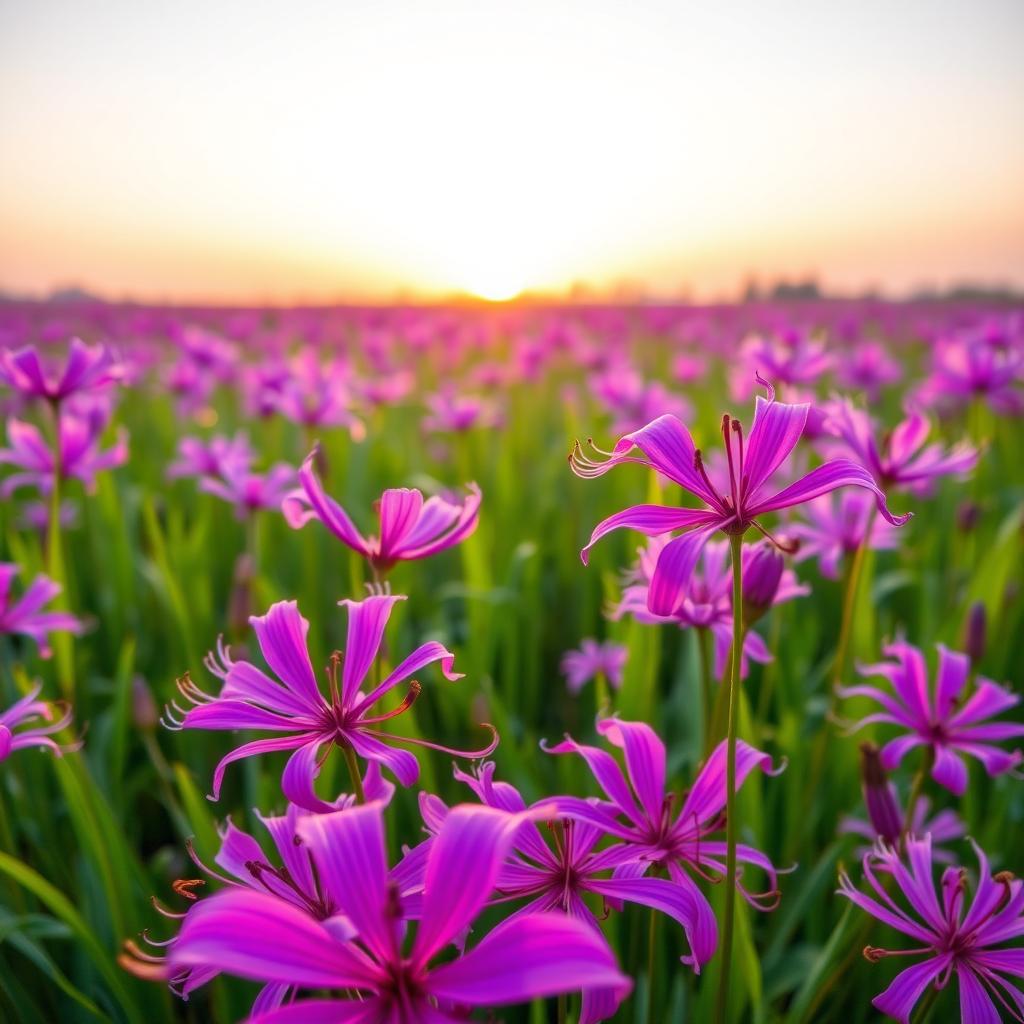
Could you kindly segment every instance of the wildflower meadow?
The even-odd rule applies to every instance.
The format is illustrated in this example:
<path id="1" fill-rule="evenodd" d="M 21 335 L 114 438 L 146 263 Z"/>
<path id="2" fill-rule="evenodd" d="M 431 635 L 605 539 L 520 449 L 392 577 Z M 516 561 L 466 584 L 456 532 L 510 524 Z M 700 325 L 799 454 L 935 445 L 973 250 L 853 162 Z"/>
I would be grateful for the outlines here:
<path id="1" fill-rule="evenodd" d="M 686 305 L 485 305 L 274 308 L 163 307 L 78 301 L 0 303 L 0 1021 L 9 1022 L 439 1024 L 450 1022 L 854 1024 L 1024 1021 L 1024 714 L 1024 593 L 1024 313 L 1007 305 L 859 300 Z"/>

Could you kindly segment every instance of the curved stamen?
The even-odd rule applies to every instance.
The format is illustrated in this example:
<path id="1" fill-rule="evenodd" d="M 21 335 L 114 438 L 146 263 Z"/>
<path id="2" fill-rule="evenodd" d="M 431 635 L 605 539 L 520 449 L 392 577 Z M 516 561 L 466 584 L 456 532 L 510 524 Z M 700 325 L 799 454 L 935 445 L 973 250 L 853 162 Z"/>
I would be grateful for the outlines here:
<path id="1" fill-rule="evenodd" d="M 410 688 L 402 702 L 391 711 L 384 714 L 372 717 L 360 719 L 360 724 L 372 724 L 381 722 L 395 717 L 403 713 L 411 707 L 418 698 L 422 690 L 421 684 L 416 680 L 412 680 L 410 684 Z"/>

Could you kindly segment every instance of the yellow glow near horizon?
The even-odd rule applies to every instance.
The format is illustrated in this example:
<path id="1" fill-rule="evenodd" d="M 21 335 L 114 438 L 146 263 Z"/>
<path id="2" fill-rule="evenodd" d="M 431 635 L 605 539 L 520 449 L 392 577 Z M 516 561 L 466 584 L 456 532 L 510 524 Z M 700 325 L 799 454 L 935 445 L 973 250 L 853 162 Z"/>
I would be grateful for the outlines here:
<path id="1" fill-rule="evenodd" d="M 0 7 L 0 140 L 15 159 L 0 161 L 0 289 L 38 291 L 73 282 L 116 297 L 242 301 L 433 297 L 469 292 L 493 301 L 572 288 L 722 295 L 751 273 L 767 278 L 815 273 L 837 288 L 894 287 L 967 278 L 1024 282 L 1024 136 L 1019 129 L 1024 71 L 1014 44 L 1024 30 L 1024 6 L 1001 0 L 912 0 L 879 13 L 853 2 L 775 10 L 744 0 L 708 6 L 644 0 L 628 7 L 580 0 L 522 0 L 514 6 L 455 0 L 303 5 L 301 18 L 260 0 L 186 0 L 176 5 L 53 2 Z"/>

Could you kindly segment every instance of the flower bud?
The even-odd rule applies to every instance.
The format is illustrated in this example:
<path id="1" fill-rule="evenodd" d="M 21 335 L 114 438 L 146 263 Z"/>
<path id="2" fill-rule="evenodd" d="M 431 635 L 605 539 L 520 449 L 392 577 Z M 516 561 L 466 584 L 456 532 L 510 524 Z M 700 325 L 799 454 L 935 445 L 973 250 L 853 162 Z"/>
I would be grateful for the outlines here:
<path id="1" fill-rule="evenodd" d="M 902 818 L 894 786 L 890 783 L 882 766 L 878 747 L 868 741 L 860 745 L 861 759 L 862 789 L 865 805 L 871 825 L 878 836 L 894 846 L 899 841 L 902 830 Z"/>
<path id="2" fill-rule="evenodd" d="M 976 528 L 981 514 L 981 508 L 975 501 L 968 500 L 963 502 L 958 506 L 956 516 L 956 521 L 958 529 L 964 533 L 970 533 Z"/>
<path id="3" fill-rule="evenodd" d="M 135 675 L 132 681 L 131 706 L 133 723 L 139 730 L 152 731 L 156 726 L 159 719 L 159 712 L 151 690 L 145 679 L 139 675 Z"/>
<path id="4" fill-rule="evenodd" d="M 972 666 L 976 666 L 983 658 L 986 644 L 987 622 L 986 608 L 982 601 L 975 601 L 970 608 L 965 622 L 964 635 L 964 649 L 970 659 Z"/>
<path id="5" fill-rule="evenodd" d="M 784 568 L 784 561 L 782 555 L 772 544 L 766 542 L 749 548 L 748 553 L 743 561 L 743 576 L 742 581 L 744 622 L 749 625 L 762 617 L 771 606 L 777 592 Z"/>
<path id="6" fill-rule="evenodd" d="M 234 567 L 232 585 L 230 593 L 228 612 L 228 627 L 231 635 L 236 637 L 244 635 L 251 614 L 252 584 L 254 572 L 254 565 L 252 557 L 244 552 L 238 558 Z"/>

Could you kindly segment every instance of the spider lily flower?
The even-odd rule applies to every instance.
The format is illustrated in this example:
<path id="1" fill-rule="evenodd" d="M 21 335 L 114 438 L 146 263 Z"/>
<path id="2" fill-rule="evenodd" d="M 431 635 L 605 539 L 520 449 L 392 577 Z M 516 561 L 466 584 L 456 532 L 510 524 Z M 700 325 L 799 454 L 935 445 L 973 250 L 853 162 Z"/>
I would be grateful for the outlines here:
<path id="1" fill-rule="evenodd" d="M 335 652 L 328 667 L 329 697 L 325 697 L 316 683 L 307 647 L 308 621 L 300 615 L 295 601 L 278 602 L 263 616 L 250 617 L 263 656 L 280 683 L 249 662 L 233 660 L 222 642 L 206 659 L 207 670 L 224 681 L 219 696 L 206 695 L 186 675 L 178 684 L 182 696 L 194 706 L 186 710 L 173 703 L 165 714 L 165 726 L 174 729 L 257 729 L 285 735 L 246 743 L 226 755 L 215 768 L 210 799 L 218 799 L 226 766 L 240 759 L 273 751 L 293 751 L 282 776 L 282 791 L 290 801 L 311 811 L 326 812 L 335 809 L 316 795 L 313 784 L 323 761 L 333 746 L 348 748 L 366 760 L 380 762 L 406 787 L 415 784 L 420 769 L 415 755 L 392 744 L 413 744 L 468 758 L 486 757 L 497 745 L 497 735 L 489 725 L 493 741 L 480 751 L 461 751 L 423 740 L 383 732 L 378 726 L 407 710 L 419 695 L 421 685 L 413 679 L 405 700 L 391 711 L 374 713 L 374 704 L 418 670 L 439 660 L 444 677 L 453 681 L 463 677 L 453 671 L 454 656 L 437 641 L 427 642 L 407 657 L 379 684 L 366 693 L 360 690 L 377 656 L 394 603 L 406 598 L 396 595 L 374 595 L 362 601 L 339 601 L 349 611 L 346 653 Z"/>
<path id="2" fill-rule="evenodd" d="M 1002 1007 L 1015 1021 L 1023 1018 L 1024 993 L 1005 976 L 1021 977 L 1024 972 L 1024 950 L 1006 944 L 1024 935 L 1024 884 L 1006 871 L 991 875 L 986 854 L 972 841 L 980 871 L 973 899 L 968 896 L 967 872 L 958 866 L 944 869 L 938 893 L 935 888 L 931 836 L 908 839 L 905 864 L 895 849 L 881 841 L 863 861 L 864 875 L 874 893 L 866 895 L 856 888 L 846 873 L 841 874 L 838 893 L 881 922 L 914 941 L 914 948 L 891 950 L 867 946 L 863 956 L 874 964 L 889 957 L 924 957 L 920 962 L 900 972 L 886 990 L 871 1001 L 877 1009 L 904 1024 L 909 1024 L 915 1006 L 929 987 L 944 988 L 954 974 L 958 980 L 961 1020 L 973 1024 L 1000 1024 Z M 910 907 L 904 910 L 876 874 L 877 869 L 893 879 Z"/>
<path id="3" fill-rule="evenodd" d="M 178 414 L 183 417 L 195 416 L 208 406 L 216 386 L 216 381 L 209 371 L 205 370 L 189 358 L 182 358 L 163 371 L 163 385 L 168 392 L 175 397 Z"/>
<path id="4" fill-rule="evenodd" d="M 340 359 L 334 359 L 322 364 L 315 348 L 307 348 L 289 363 L 290 374 L 280 385 L 276 408 L 288 419 L 306 428 L 340 426 L 347 427 L 353 440 L 360 440 L 366 435 L 363 423 L 351 410 L 351 374 L 348 365 Z"/>
<path id="5" fill-rule="evenodd" d="M 740 348 L 740 359 L 730 378 L 732 395 L 737 400 L 749 398 L 752 392 L 751 382 L 758 376 L 781 382 L 785 385 L 802 388 L 813 387 L 832 366 L 833 360 L 823 341 L 814 340 L 801 332 L 792 332 L 788 335 L 772 336 L 755 336 L 745 339 Z"/>
<path id="6" fill-rule="evenodd" d="M 926 444 L 931 425 L 922 413 L 914 411 L 883 438 L 881 444 L 876 443 L 872 421 L 866 412 L 853 406 L 848 400 L 840 399 L 828 403 L 826 414 L 826 430 L 840 439 L 841 443 L 865 466 L 883 489 L 904 487 L 919 495 L 927 495 L 938 477 L 950 475 L 962 477 L 975 467 L 979 452 L 965 441 L 946 452 L 939 443 Z"/>
<path id="7" fill-rule="evenodd" d="M 612 433 L 621 435 L 638 429 L 660 415 L 670 414 L 682 420 L 692 415 L 692 408 L 686 399 L 671 393 L 658 381 L 645 382 L 640 374 L 628 364 L 612 366 L 591 378 L 591 389 L 602 405 L 614 418 Z"/>
<path id="8" fill-rule="evenodd" d="M 401 893 L 389 882 L 382 808 L 372 803 L 342 811 L 308 818 L 298 823 L 299 836 L 314 858 L 323 888 L 352 923 L 358 937 L 344 941 L 306 914 L 265 893 L 225 891 L 200 902 L 187 917 L 168 957 L 172 970 L 217 964 L 224 972 L 264 982 L 306 988 L 338 990 L 337 999 L 300 1000 L 251 1018 L 261 1024 L 297 1024 L 304 1021 L 348 1020 L 376 1024 L 400 1020 L 441 1024 L 463 1019 L 456 1008 L 509 1005 L 594 986 L 614 989 L 621 1000 L 630 988 L 604 938 L 587 925 L 561 913 L 540 913 L 515 917 L 499 925 L 460 958 L 436 965 L 433 960 L 473 923 L 491 895 L 519 828 L 531 815 L 511 815 L 488 807 L 456 807 L 448 814 L 426 857 L 420 921 L 410 942 L 399 926 L 403 917 Z"/>
<path id="9" fill-rule="evenodd" d="M 649 612 L 650 584 L 661 553 L 672 538 L 665 536 L 652 538 L 640 552 L 638 562 L 630 574 L 620 602 L 609 612 L 613 621 L 627 614 L 646 624 L 674 623 L 681 628 L 709 629 L 714 639 L 716 677 L 721 678 L 728 663 L 733 627 L 731 577 L 728 561 L 729 546 L 727 541 L 711 541 L 707 543 L 681 597 L 669 615 L 660 616 Z M 747 630 L 744 637 L 741 665 L 741 678 L 746 678 L 750 659 L 762 664 L 772 661 L 772 656 L 760 635 L 753 630 Z M 778 604 L 809 593 L 809 587 L 800 584 L 791 569 L 783 569 L 771 603 Z M 749 545 L 743 550 L 744 571 L 758 549 Z"/>
<path id="10" fill-rule="evenodd" d="M 67 631 L 79 635 L 84 629 L 83 623 L 70 613 L 59 611 L 42 611 L 43 607 L 57 596 L 63 588 L 45 575 L 38 574 L 19 599 L 15 600 L 11 592 L 11 584 L 21 569 L 14 563 L 0 563 L 0 635 L 20 634 L 30 637 L 36 644 L 42 657 L 49 658 L 51 653 L 47 635 L 54 631 Z"/>
<path id="11" fill-rule="evenodd" d="M 104 345 L 88 346 L 77 337 L 71 339 L 63 367 L 48 364 L 35 346 L 30 345 L 16 350 L 0 349 L 0 380 L 26 398 L 39 398 L 56 405 L 74 395 L 105 386 L 120 379 L 123 371 L 112 351 Z"/>
<path id="12" fill-rule="evenodd" d="M 346 940 L 356 936 L 350 920 L 340 912 L 319 878 L 317 865 L 298 832 L 299 822 L 310 813 L 290 803 L 284 816 L 257 816 L 273 842 L 277 857 L 268 856 L 256 838 L 228 821 L 220 831 L 221 846 L 214 859 L 215 867 L 208 866 L 198 856 L 190 840 L 187 844 L 188 855 L 205 877 L 224 887 L 264 893 L 282 900 L 320 922 L 339 939 Z M 118 961 L 125 970 L 145 980 L 166 982 L 175 994 L 185 999 L 221 972 L 216 964 L 171 970 L 166 953 L 151 952 L 132 940 L 127 940 Z M 259 994 L 251 1012 L 255 1014 L 276 1007 L 294 993 L 289 985 L 268 984 Z M 382 780 L 378 766 L 371 764 L 363 783 L 368 798 L 387 804 L 394 788 Z M 174 892 L 194 905 L 207 885 L 206 878 L 181 878 L 174 883 Z M 169 909 L 154 897 L 152 906 L 164 917 L 177 923 L 186 919 L 193 906 L 180 913 Z M 146 931 L 141 936 L 148 946 L 156 950 L 172 947 L 177 937 L 153 942 Z M 355 798 L 345 794 L 334 803 L 339 810 L 353 805 Z"/>
<path id="13" fill-rule="evenodd" d="M 203 476 L 198 485 L 201 491 L 218 497 L 234 506 L 237 518 L 244 519 L 258 510 L 277 510 L 295 485 L 296 472 L 293 467 L 284 463 L 276 464 L 264 473 L 253 472 L 245 463 L 221 464 L 219 476 Z"/>
<path id="14" fill-rule="evenodd" d="M 592 545 L 616 528 L 630 528 L 652 536 L 676 530 L 687 530 L 664 547 L 653 574 L 648 595 L 648 609 L 656 615 L 670 615 L 683 598 L 699 554 L 714 532 L 741 536 L 752 526 L 772 539 L 757 519 L 770 512 L 796 506 L 841 487 L 856 486 L 874 493 L 879 512 L 895 525 L 903 525 L 911 514 L 895 517 L 888 510 L 884 494 L 866 469 L 845 458 L 827 462 L 776 493 L 770 493 L 769 482 L 791 453 L 804 430 L 809 408 L 807 404 L 789 405 L 774 400 L 774 389 L 768 384 L 768 398 L 757 397 L 752 431 L 745 440 L 741 422 L 725 414 L 722 429 L 729 469 L 728 493 L 723 493 L 713 483 L 686 427 L 674 416 L 664 416 L 620 439 L 611 453 L 598 452 L 601 462 L 584 455 L 578 441 L 569 459 L 575 474 L 586 478 L 599 476 L 624 463 L 648 465 L 702 501 L 704 508 L 675 508 L 651 504 L 632 506 L 600 522 L 580 555 L 585 565 Z M 629 454 L 637 447 L 644 457 Z"/>
<path id="15" fill-rule="evenodd" d="M 898 381 L 902 375 L 901 367 L 886 351 L 881 343 L 874 341 L 861 341 L 846 350 L 836 366 L 836 376 L 843 389 L 862 391 L 870 402 L 877 402 L 883 388 Z"/>
<path id="16" fill-rule="evenodd" d="M 954 338 L 940 339 L 933 348 L 931 373 L 917 391 L 917 398 L 922 404 L 950 411 L 961 409 L 973 400 L 982 399 L 998 415 L 1018 416 L 1024 413 L 1024 391 L 1020 388 L 1024 374 L 1024 351 L 1020 348 L 1006 348 L 990 345 L 981 337 L 965 334 Z"/>
<path id="17" fill-rule="evenodd" d="M 166 474 L 169 480 L 189 476 L 207 476 L 214 477 L 247 470 L 255 458 L 246 433 L 240 431 L 232 438 L 222 435 L 213 436 L 208 442 L 193 436 L 182 437 L 178 445 L 177 458 L 168 466 Z"/>
<path id="18" fill-rule="evenodd" d="M 877 513 L 875 501 L 871 495 L 863 491 L 848 490 L 837 494 L 823 495 L 807 503 L 802 509 L 803 520 L 796 520 L 787 526 L 788 535 L 800 543 L 793 560 L 798 563 L 811 558 L 817 558 L 819 571 L 828 579 L 838 579 L 845 559 L 852 556 L 862 545 L 872 550 L 893 550 L 898 545 L 896 529 Z"/>
<path id="19" fill-rule="evenodd" d="M 59 416 L 59 455 L 56 460 L 51 445 L 35 425 L 10 417 L 7 423 L 8 448 L 0 449 L 0 464 L 6 463 L 21 470 L 7 477 L 0 486 L 0 496 L 7 497 L 21 486 L 32 486 L 47 495 L 53 490 L 55 468 L 62 479 L 75 478 L 80 480 L 89 493 L 95 491 L 97 473 L 122 465 L 128 458 L 127 433 L 121 428 L 113 446 L 105 450 L 100 448 L 100 438 L 106 426 L 105 416 L 92 415 L 84 418 L 66 411 Z"/>
<path id="20" fill-rule="evenodd" d="M 438 433 L 464 433 L 475 428 L 490 428 L 500 425 L 501 416 L 496 404 L 481 397 L 470 395 L 460 395 L 449 389 L 443 389 L 426 397 L 425 402 L 429 414 L 423 418 L 422 425 L 425 430 Z"/>
<path id="21" fill-rule="evenodd" d="M 424 501 L 422 493 L 417 489 L 399 488 L 385 490 L 377 504 L 380 527 L 379 536 L 364 536 L 357 529 L 343 508 L 326 493 L 316 472 L 315 461 L 318 449 L 314 449 L 305 459 L 299 473 L 300 488 L 288 494 L 282 504 L 282 512 L 291 528 L 299 529 L 311 520 L 319 520 L 346 545 L 366 558 L 375 573 L 385 573 L 398 562 L 429 557 L 461 542 L 473 533 L 477 527 L 481 496 L 479 487 L 474 483 L 468 484 L 468 493 L 460 503 L 435 495 Z"/>
<path id="22" fill-rule="evenodd" d="M 935 782 L 961 797 L 967 786 L 967 770 L 964 755 L 980 760 L 991 777 L 1014 769 L 1024 757 L 1019 749 L 1009 754 L 992 743 L 1024 735 L 1024 724 L 1009 722 L 992 723 L 987 720 L 1018 704 L 1021 698 L 987 678 L 978 675 L 973 693 L 966 695 L 971 666 L 968 657 L 938 644 L 939 658 L 934 689 L 929 685 L 928 670 L 922 651 L 902 641 L 885 647 L 885 655 L 896 660 L 858 668 L 864 677 L 881 676 L 889 681 L 893 694 L 873 686 L 859 685 L 839 689 L 842 697 L 864 696 L 876 701 L 884 710 L 867 716 L 854 726 L 854 731 L 876 721 L 897 726 L 904 733 L 888 742 L 881 750 L 881 762 L 886 771 L 893 771 L 912 748 L 926 746 L 933 761 L 931 774 Z"/>
<path id="23" fill-rule="evenodd" d="M 614 757 L 600 748 L 579 744 L 568 736 L 560 744 L 541 747 L 551 754 L 575 753 L 582 756 L 608 799 L 590 800 L 564 795 L 557 798 L 559 813 L 595 827 L 608 836 L 633 848 L 639 878 L 653 865 L 665 869 L 671 881 L 683 888 L 693 902 L 695 918 L 705 937 L 694 939 L 703 949 L 714 920 L 711 907 L 687 871 L 709 880 L 725 877 L 726 841 L 708 838 L 725 829 L 727 742 L 719 743 L 699 773 L 677 814 L 673 812 L 674 794 L 666 794 L 666 754 L 664 744 L 649 725 L 609 717 L 597 723 L 597 731 L 614 746 L 624 751 L 627 774 L 623 773 Z M 739 870 L 734 883 L 749 903 L 759 909 L 773 909 L 780 896 L 777 886 L 777 870 L 766 855 L 748 845 L 737 844 L 737 861 L 761 868 L 769 880 L 769 891 L 753 895 L 741 883 Z M 771 757 L 738 740 L 736 771 L 736 791 L 755 767 L 772 775 Z"/>
<path id="24" fill-rule="evenodd" d="M 516 914 L 559 910 L 586 923 L 600 933 L 600 924 L 584 900 L 587 893 L 599 896 L 610 906 L 620 909 L 623 901 L 645 906 L 666 914 L 682 926 L 691 952 L 679 959 L 698 973 L 715 951 L 718 933 L 713 917 L 709 922 L 684 888 L 667 879 L 637 877 L 631 868 L 624 869 L 636 856 L 627 844 L 617 844 L 600 851 L 595 848 L 605 835 L 600 828 L 569 818 L 539 824 L 528 822 L 517 832 L 513 848 L 498 877 L 493 903 L 529 900 Z M 524 813 L 528 809 L 520 792 L 508 783 L 494 780 L 495 763 L 483 761 L 471 775 L 456 769 L 453 777 L 469 786 L 482 804 L 510 813 Z M 579 1024 L 595 1024 L 615 1012 L 614 991 L 584 989 Z M 449 810 L 436 796 L 421 802 L 428 830 L 437 834 Z"/>
<path id="25" fill-rule="evenodd" d="M 61 747 L 50 737 L 68 727 L 73 719 L 70 706 L 62 702 L 52 705 L 48 702 L 37 700 L 43 684 L 37 683 L 31 690 L 0 715 L 0 764 L 16 750 L 35 746 L 49 749 L 57 756 L 80 749 L 81 740 Z M 41 718 L 47 724 L 14 732 L 17 727 Z M 62 713 L 55 719 L 52 709 L 55 705 Z"/>
<path id="26" fill-rule="evenodd" d="M 621 685 L 624 667 L 629 652 L 625 646 L 611 642 L 600 643 L 592 638 L 587 638 L 582 641 L 579 649 L 566 652 L 562 657 L 560 665 L 562 673 L 566 676 L 568 690 L 573 694 L 579 694 L 584 684 L 602 673 L 616 691 Z"/>
<path id="27" fill-rule="evenodd" d="M 860 835 L 872 844 L 879 839 L 890 845 L 897 846 L 903 837 L 905 819 L 895 787 L 889 779 L 882 765 L 878 748 L 870 742 L 861 743 L 861 762 L 862 790 L 868 821 L 848 816 L 840 820 L 838 833 Z M 912 811 L 908 831 L 912 835 L 922 836 L 929 833 L 934 843 L 942 843 L 964 837 L 964 826 L 954 811 L 942 810 L 929 819 L 930 802 L 927 797 L 919 796 Z M 936 852 L 936 858 L 952 863 L 952 855 L 945 851 Z M 858 850 L 860 856 L 871 851 L 869 847 Z"/>

